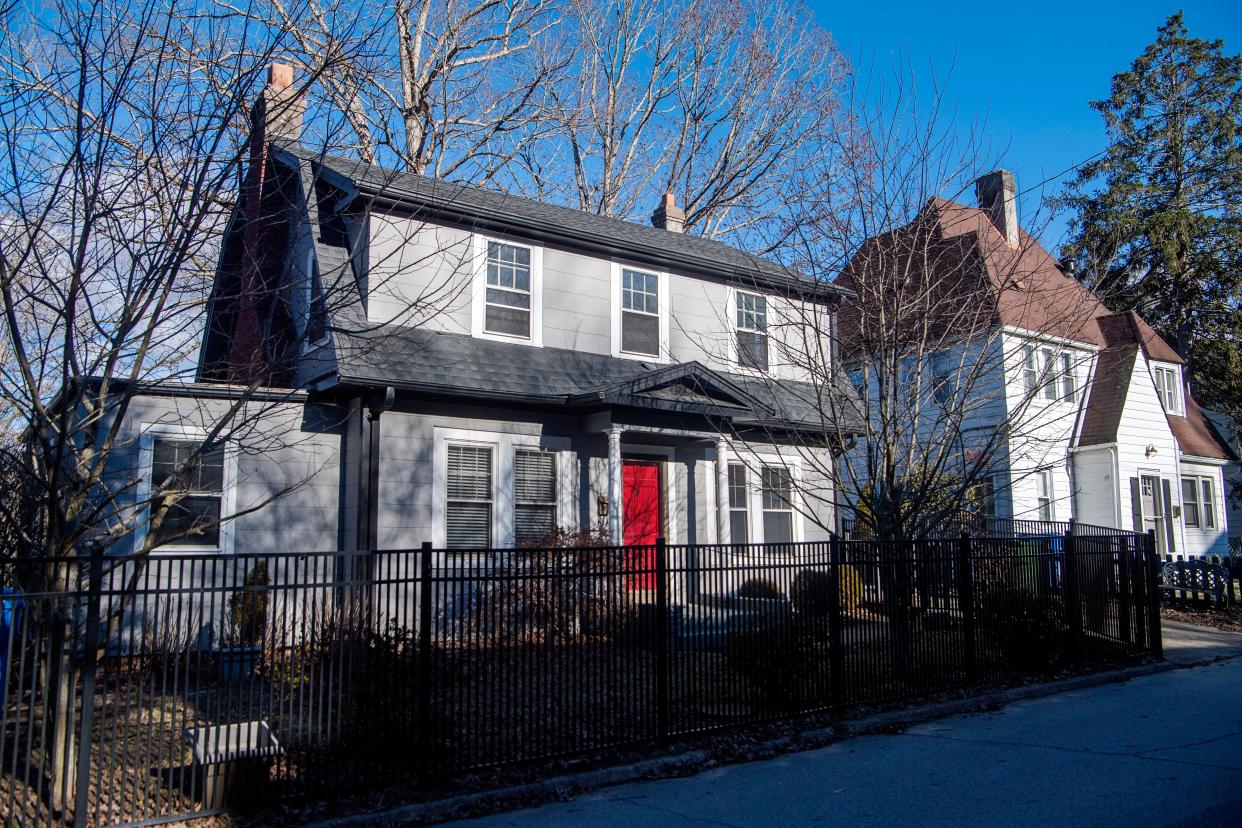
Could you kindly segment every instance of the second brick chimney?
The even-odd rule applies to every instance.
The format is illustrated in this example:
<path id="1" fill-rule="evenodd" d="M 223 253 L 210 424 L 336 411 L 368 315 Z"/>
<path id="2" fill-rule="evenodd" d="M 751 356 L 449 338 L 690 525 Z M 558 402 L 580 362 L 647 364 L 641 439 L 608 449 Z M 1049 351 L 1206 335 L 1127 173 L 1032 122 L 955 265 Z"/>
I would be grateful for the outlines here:
<path id="1" fill-rule="evenodd" d="M 1013 174 L 1005 169 L 997 169 L 978 178 L 976 182 L 976 195 L 978 207 L 988 213 L 993 223 L 1001 233 L 1009 245 L 1016 247 L 1019 241 L 1016 186 Z"/>
<path id="2" fill-rule="evenodd" d="M 654 227 L 672 232 L 683 233 L 685 224 L 685 212 L 675 204 L 675 199 L 673 193 L 666 193 L 661 202 L 651 216 L 651 222 Z"/>

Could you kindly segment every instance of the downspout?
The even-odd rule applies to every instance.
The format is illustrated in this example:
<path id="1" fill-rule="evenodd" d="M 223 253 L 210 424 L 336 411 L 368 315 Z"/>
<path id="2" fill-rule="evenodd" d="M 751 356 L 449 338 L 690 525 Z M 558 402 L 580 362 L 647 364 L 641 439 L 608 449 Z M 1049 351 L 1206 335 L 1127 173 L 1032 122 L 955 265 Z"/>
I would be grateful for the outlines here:
<path id="1" fill-rule="evenodd" d="M 1112 461 L 1112 467 L 1114 482 L 1114 495 L 1113 500 L 1114 528 L 1121 529 L 1123 528 L 1121 521 L 1121 479 L 1120 474 L 1119 451 L 1117 444 L 1115 443 L 1109 448 Z"/>

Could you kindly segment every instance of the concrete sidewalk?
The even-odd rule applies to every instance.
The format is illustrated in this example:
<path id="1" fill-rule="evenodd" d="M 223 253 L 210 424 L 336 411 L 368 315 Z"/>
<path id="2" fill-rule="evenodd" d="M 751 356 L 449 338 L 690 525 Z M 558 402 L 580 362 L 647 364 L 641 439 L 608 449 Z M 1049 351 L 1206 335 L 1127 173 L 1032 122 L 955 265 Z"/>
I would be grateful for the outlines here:
<path id="1" fill-rule="evenodd" d="M 1165 644 L 1170 660 L 1179 663 L 1224 658 L 1215 663 L 1012 704 L 994 713 L 960 716 L 913 727 L 901 735 L 860 737 L 817 750 L 716 769 L 688 778 L 633 783 L 604 790 L 570 801 L 469 822 L 479 826 L 673 825 L 788 826 L 817 824 L 953 826 L 1140 825 L 1182 826 L 1236 824 L 1242 817 L 1242 658 L 1242 637 L 1179 624 L 1165 624 Z"/>

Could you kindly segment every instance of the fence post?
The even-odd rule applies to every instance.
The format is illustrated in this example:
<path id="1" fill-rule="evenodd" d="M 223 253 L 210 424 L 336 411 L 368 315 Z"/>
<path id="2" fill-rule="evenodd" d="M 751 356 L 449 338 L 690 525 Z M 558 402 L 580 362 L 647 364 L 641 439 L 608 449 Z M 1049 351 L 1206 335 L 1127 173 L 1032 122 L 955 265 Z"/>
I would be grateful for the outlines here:
<path id="1" fill-rule="evenodd" d="M 1078 658 L 1080 641 L 1083 631 L 1081 598 L 1078 577 L 1078 564 L 1075 538 L 1071 529 L 1063 535 L 1065 620 L 1068 628 L 1068 635 L 1066 646 L 1068 660 L 1073 661 Z"/>
<path id="2" fill-rule="evenodd" d="M 74 814 L 73 823 L 76 828 L 86 828 L 91 774 L 91 743 L 93 732 L 93 714 L 98 655 L 100 643 L 100 621 L 104 552 L 103 548 L 96 546 L 91 552 L 88 573 L 88 599 L 82 670 L 82 705 L 76 770 L 74 776 L 75 785 Z"/>
<path id="3" fill-rule="evenodd" d="M 1160 605 L 1158 579 L 1159 573 L 1159 566 L 1156 542 L 1154 530 L 1148 530 L 1146 537 L 1146 553 L 1145 557 L 1147 580 L 1148 617 L 1149 627 L 1148 643 L 1152 652 L 1159 657 L 1163 657 L 1162 633 L 1159 609 Z"/>
<path id="4" fill-rule="evenodd" d="M 657 735 L 661 744 L 666 744 L 670 738 L 669 647 L 668 622 L 668 567 L 666 541 L 662 535 L 656 538 L 656 587 L 657 615 L 655 624 L 656 646 L 657 716 Z"/>
<path id="5" fill-rule="evenodd" d="M 842 643 L 841 580 L 842 555 L 841 542 L 837 535 L 833 534 L 830 539 L 830 567 L 831 601 L 829 609 L 830 689 L 832 707 L 839 709 L 844 702 L 844 664 Z"/>
<path id="6" fill-rule="evenodd" d="M 958 600 L 963 622 L 964 652 L 964 665 L 968 683 L 973 684 L 978 682 L 976 642 L 974 589 L 973 568 L 970 535 L 964 531 L 960 535 L 957 550 L 957 563 Z"/>
<path id="7" fill-rule="evenodd" d="M 1123 537 L 1118 550 L 1119 617 L 1119 633 L 1122 640 L 1128 645 L 1137 643 L 1132 637 L 1131 622 L 1132 618 L 1131 597 L 1131 550 Z"/>
<path id="8" fill-rule="evenodd" d="M 419 638 L 418 663 L 418 712 L 419 720 L 420 764 L 425 768 L 429 766 L 433 741 L 430 733 L 432 724 L 431 693 L 432 667 L 431 661 L 432 639 L 432 542 L 423 542 L 419 555 L 419 596 L 418 601 L 419 617 L 418 634 Z"/>

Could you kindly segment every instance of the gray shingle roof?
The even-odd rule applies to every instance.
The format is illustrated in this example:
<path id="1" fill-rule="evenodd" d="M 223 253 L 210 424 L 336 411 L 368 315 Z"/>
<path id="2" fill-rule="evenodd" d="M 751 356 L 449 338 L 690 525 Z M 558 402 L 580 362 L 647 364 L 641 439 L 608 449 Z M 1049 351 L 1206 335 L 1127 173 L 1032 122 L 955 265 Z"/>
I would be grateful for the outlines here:
<path id="1" fill-rule="evenodd" d="M 280 148 L 302 159 L 317 163 L 354 183 L 363 192 L 469 223 L 489 224 L 517 235 L 559 240 L 570 245 L 642 259 L 658 260 L 673 269 L 688 268 L 742 284 L 760 286 L 810 299 L 824 300 L 851 295 L 848 290 L 828 282 L 816 280 L 776 262 L 744 252 L 720 241 L 674 232 L 519 197 L 503 192 L 471 187 L 337 157 L 320 155 L 298 145 L 284 144 Z"/>
<path id="2" fill-rule="evenodd" d="M 339 379 L 346 384 L 385 385 L 427 393 L 478 400 L 500 400 L 541 405 L 570 405 L 573 398 L 607 391 L 650 374 L 669 371 L 670 366 L 552 347 L 538 348 L 416 328 L 385 325 L 364 333 L 334 332 Z M 768 381 L 695 367 L 696 373 L 714 373 L 764 404 L 770 411 L 734 420 L 778 427 L 795 427 L 823 432 L 862 433 L 851 414 L 853 395 L 851 388 L 840 385 L 830 391 L 807 383 Z"/>

